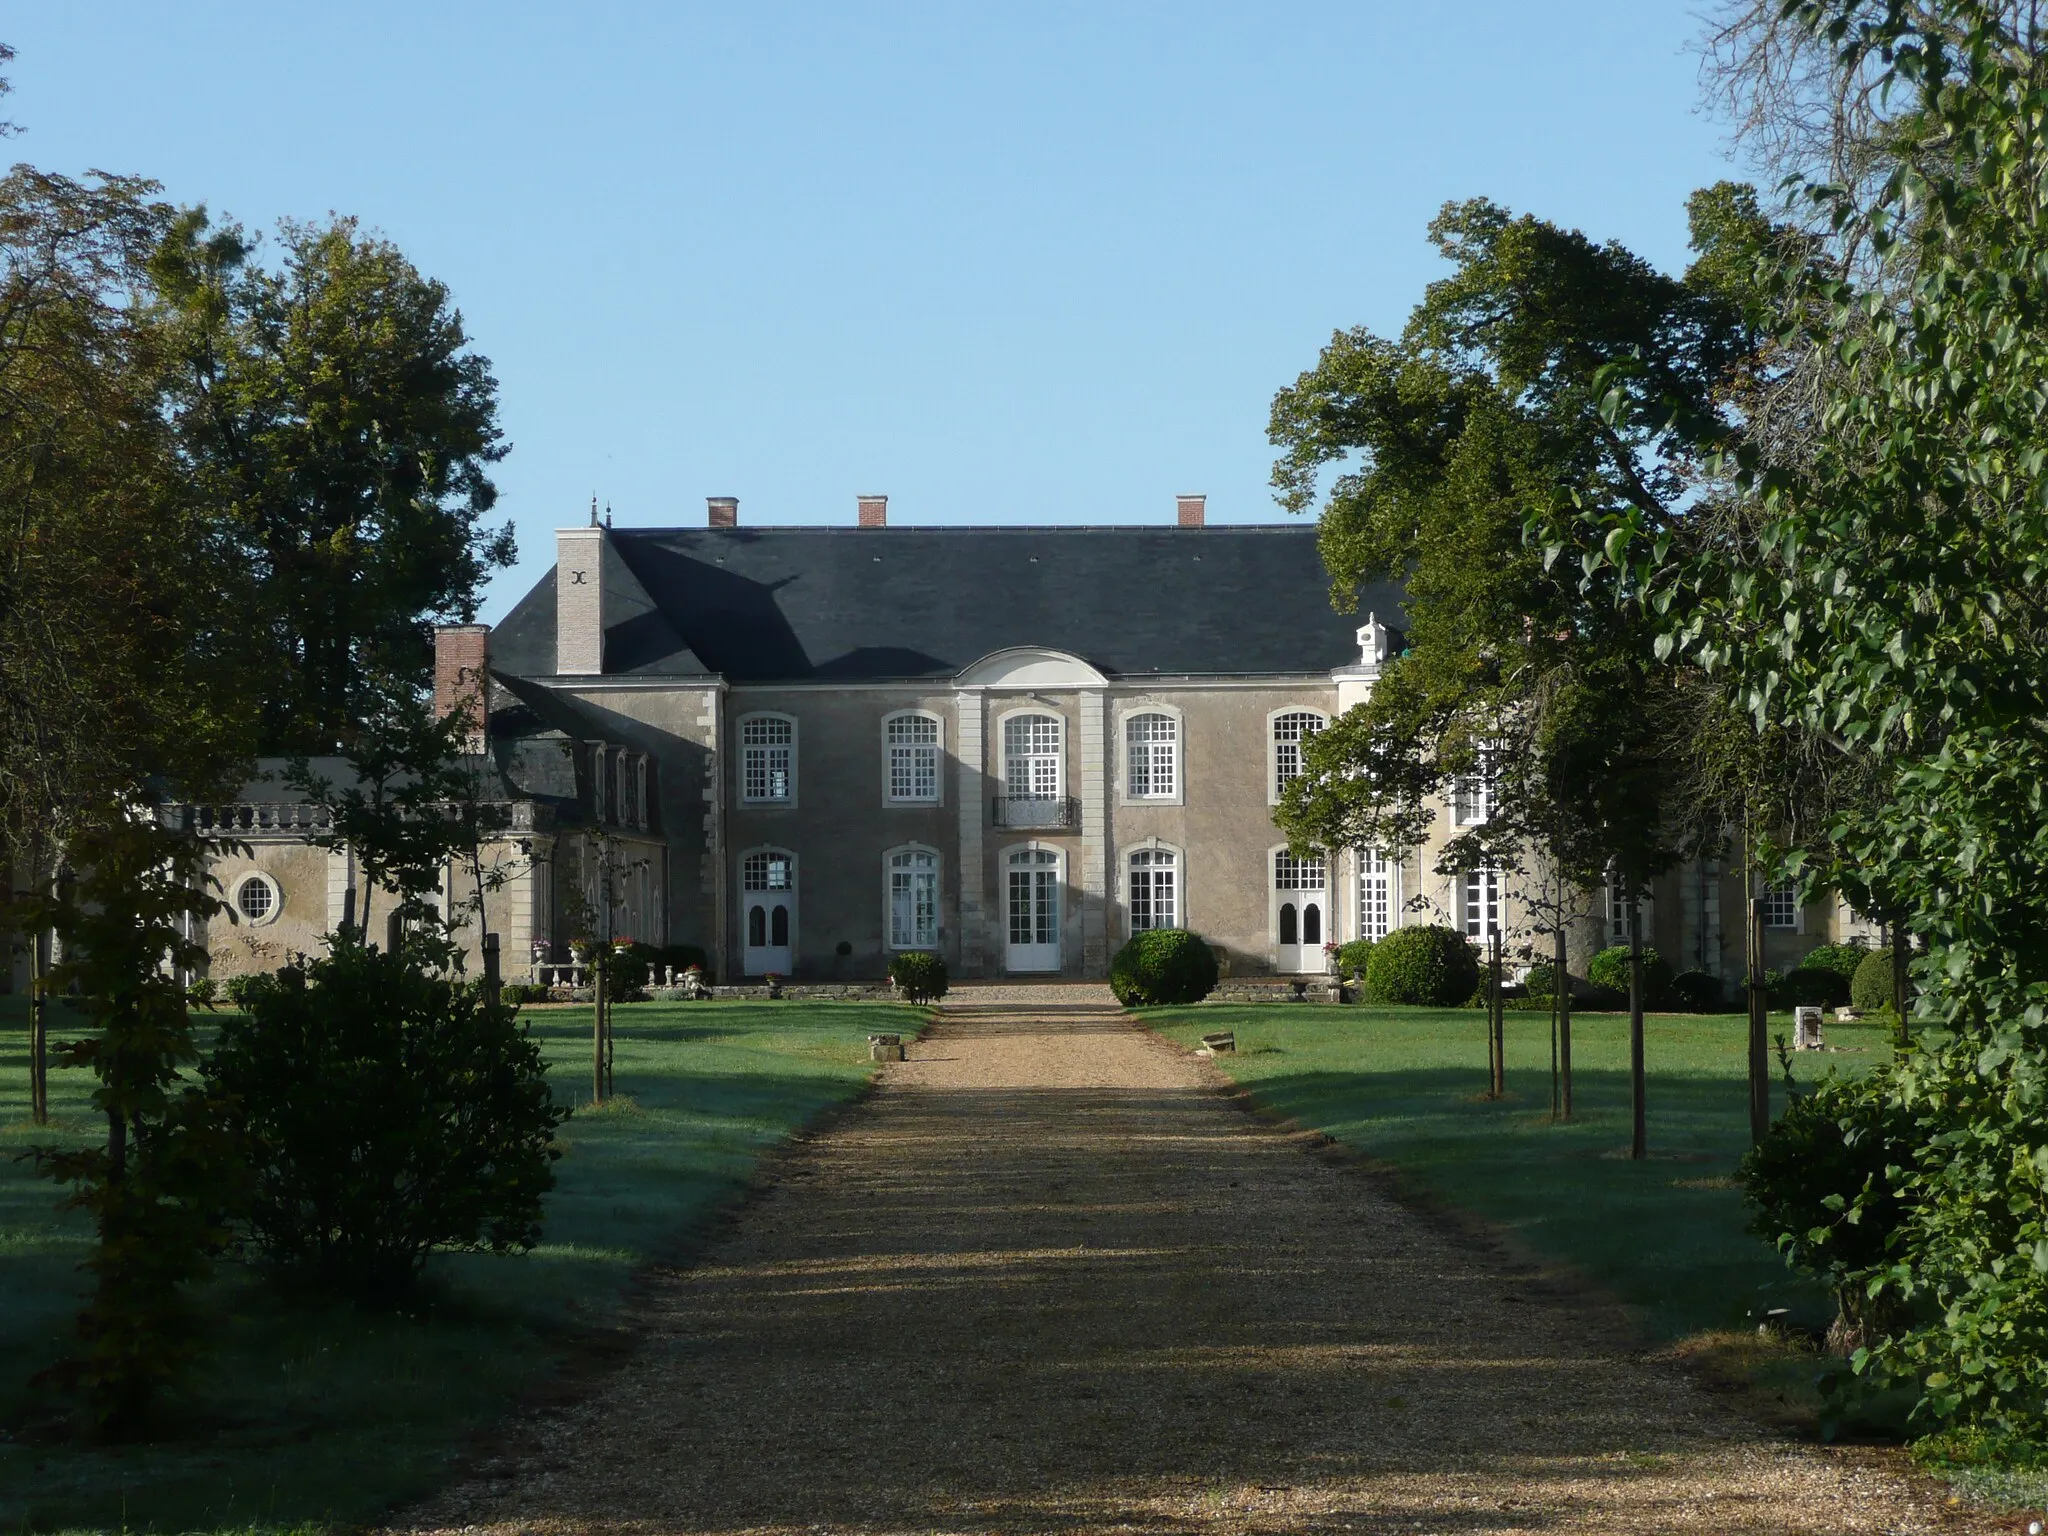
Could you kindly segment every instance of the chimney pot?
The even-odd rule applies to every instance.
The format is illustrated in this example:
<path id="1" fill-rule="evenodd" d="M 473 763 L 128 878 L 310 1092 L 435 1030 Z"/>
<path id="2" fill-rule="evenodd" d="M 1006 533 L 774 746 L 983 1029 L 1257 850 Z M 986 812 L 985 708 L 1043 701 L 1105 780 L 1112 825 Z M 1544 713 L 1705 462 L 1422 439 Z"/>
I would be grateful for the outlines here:
<path id="1" fill-rule="evenodd" d="M 1184 494 L 1177 497 L 1178 526 L 1185 528 L 1200 528 L 1205 526 L 1205 510 L 1206 496 L 1202 494 Z"/>
<path id="2" fill-rule="evenodd" d="M 858 526 L 864 528 L 886 528 L 887 495 L 862 495 L 857 498 L 858 512 Z"/>
<path id="3" fill-rule="evenodd" d="M 461 710 L 468 716 L 461 749 L 472 756 L 486 752 L 488 737 L 488 684 L 487 675 L 488 625 L 437 625 L 434 634 L 434 706 L 437 717 L 444 718 Z"/>
<path id="4" fill-rule="evenodd" d="M 707 497 L 708 526 L 712 528 L 732 528 L 738 526 L 738 498 L 729 496 Z"/>

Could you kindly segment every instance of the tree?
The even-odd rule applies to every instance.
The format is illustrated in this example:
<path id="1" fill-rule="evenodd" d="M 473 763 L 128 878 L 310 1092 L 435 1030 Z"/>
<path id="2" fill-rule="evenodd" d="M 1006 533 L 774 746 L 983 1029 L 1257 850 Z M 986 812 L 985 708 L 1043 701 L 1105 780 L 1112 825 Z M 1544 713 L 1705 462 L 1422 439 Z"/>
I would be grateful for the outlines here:
<path id="1" fill-rule="evenodd" d="M 152 263 L 158 312 L 174 357 L 166 382 L 180 453 L 203 498 L 230 513 L 253 578 L 258 649 L 247 665 L 268 669 L 260 735 L 266 751 L 321 753 L 335 748 L 384 678 L 426 681 L 433 619 L 471 620 L 486 575 L 514 559 L 511 529 L 485 526 L 497 494 L 487 471 L 507 452 L 496 423 L 496 387 L 487 360 L 475 353 L 444 286 L 423 276 L 388 242 L 363 234 L 353 220 L 281 225 L 282 264 L 274 271 L 255 261 L 256 245 L 237 225 L 214 226 L 200 209 L 179 214 Z"/>
<path id="2" fill-rule="evenodd" d="M 1742 190 L 1722 186 L 1694 198 L 1694 228 L 1703 263 L 1683 281 L 1662 275 L 1626 251 L 1480 201 L 1448 205 L 1430 229 L 1455 274 L 1432 285 L 1397 342 L 1358 331 L 1337 334 L 1313 370 L 1275 399 L 1270 436 L 1284 450 L 1273 475 L 1283 506 L 1305 512 L 1317 502 L 1329 466 L 1345 463 L 1322 504 L 1320 545 L 1341 607 L 1367 579 L 1406 582 L 1408 651 L 1384 664 L 1370 700 L 1313 739 L 1280 811 L 1281 823 L 1299 842 L 1411 849 L 1427 830 L 1426 804 L 1475 776 L 1491 781 L 1492 815 L 1450 842 L 1442 867 L 1516 869 L 1535 855 L 1551 877 L 1582 888 L 1615 874 L 1632 895 L 1677 856 L 1689 819 L 1668 793 L 1680 691 L 1653 653 L 1655 626 L 1643 611 L 1588 596 L 1577 556 L 1529 536 L 1562 509 L 1626 509 L 1659 525 L 1676 520 L 1697 474 L 1703 427 L 1721 424 L 1719 393 L 1754 349 L 1754 332 L 1711 281 L 1725 223 L 1740 221 Z M 1607 407 L 1616 363 L 1646 396 L 1683 400 L 1685 411 L 1617 413 Z M 1634 1014 L 1637 1147 L 1641 1151 L 1641 996 Z"/>
<path id="3" fill-rule="evenodd" d="M 1970 0 L 1907 7 L 1866 0 L 1809 0 L 1786 9 L 1844 80 L 1870 78 L 1891 95 L 1886 172 L 1871 183 L 1806 182 L 1797 191 L 1830 233 L 1818 248 L 1762 252 L 1761 281 L 1785 352 L 1823 355 L 1821 427 L 1807 456 L 1778 461 L 1738 442 L 1727 457 L 1747 496 L 1755 537 L 1678 559 L 1629 518 L 1615 518 L 1603 549 L 1623 582 L 1641 589 L 1669 616 L 1669 645 L 1725 678 L 1732 697 L 1766 724 L 1789 723 L 1887 764 L 1882 793 L 1844 805 L 1804 869 L 1813 881 L 1860 882 L 1893 904 L 1927 946 L 1918 962 L 1918 1018 L 1942 1027 L 1903 1056 L 1889 1090 L 1912 1118 L 1915 1155 L 1893 1186 L 1905 1209 L 1892 1246 L 1850 1279 L 1909 1319 L 1855 1357 L 1858 1366 L 1921 1381 L 1923 1415 L 2037 1434 L 2048 1422 L 2048 1229 L 2038 1148 L 2048 1144 L 2048 791 L 2041 685 L 2048 621 L 2041 577 L 2048 543 L 2048 444 L 2039 386 L 2048 369 L 2048 291 L 2038 253 L 2048 246 L 2048 74 L 2032 11 Z"/>

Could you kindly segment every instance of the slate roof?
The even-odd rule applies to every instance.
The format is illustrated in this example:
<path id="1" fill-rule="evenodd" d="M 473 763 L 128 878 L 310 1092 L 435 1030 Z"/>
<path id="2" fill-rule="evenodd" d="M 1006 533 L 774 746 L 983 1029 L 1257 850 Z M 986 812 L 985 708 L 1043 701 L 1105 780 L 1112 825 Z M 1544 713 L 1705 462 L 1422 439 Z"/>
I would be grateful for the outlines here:
<path id="1" fill-rule="evenodd" d="M 1358 660 L 1354 632 L 1367 613 L 1404 628 L 1399 589 L 1380 585 L 1361 591 L 1355 613 L 1333 611 L 1312 523 L 1201 528 L 1107 527 L 614 529 L 605 574 L 606 674 L 699 677 L 714 673 L 734 682 L 892 680 L 946 677 L 1007 646 L 1043 646 L 1077 654 L 1110 676 L 1319 674 Z M 490 637 L 494 670 L 529 677 L 552 675 L 555 665 L 555 599 L 550 569 Z"/>

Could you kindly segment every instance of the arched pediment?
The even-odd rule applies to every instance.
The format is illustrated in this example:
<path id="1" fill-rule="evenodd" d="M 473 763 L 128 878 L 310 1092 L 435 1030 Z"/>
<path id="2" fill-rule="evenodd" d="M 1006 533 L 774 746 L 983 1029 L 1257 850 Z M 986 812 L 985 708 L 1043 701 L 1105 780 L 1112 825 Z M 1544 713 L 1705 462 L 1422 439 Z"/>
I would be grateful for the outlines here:
<path id="1" fill-rule="evenodd" d="M 1070 653 L 1041 647 L 1012 647 L 996 651 L 963 669 L 955 678 L 958 686 L 1035 688 L 1103 687 L 1109 680 L 1088 662 Z"/>

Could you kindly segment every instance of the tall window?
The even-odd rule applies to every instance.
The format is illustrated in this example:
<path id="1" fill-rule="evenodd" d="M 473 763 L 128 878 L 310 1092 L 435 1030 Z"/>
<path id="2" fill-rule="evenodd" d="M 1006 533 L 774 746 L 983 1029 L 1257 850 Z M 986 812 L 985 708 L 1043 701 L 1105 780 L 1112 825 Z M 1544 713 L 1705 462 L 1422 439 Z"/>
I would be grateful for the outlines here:
<path id="1" fill-rule="evenodd" d="M 890 802 L 934 804 L 939 800 L 940 722 L 934 717 L 925 714 L 902 714 L 890 716 L 885 723 L 887 798 Z"/>
<path id="2" fill-rule="evenodd" d="M 1133 933 L 1180 926 L 1177 880 L 1177 854 L 1167 849 L 1142 849 L 1133 852 L 1129 859 L 1129 902 L 1130 928 Z"/>
<path id="3" fill-rule="evenodd" d="M 1605 907 L 1607 942 L 1610 946 L 1628 945 L 1630 939 L 1629 927 L 1630 904 L 1618 875 L 1610 874 L 1605 890 Z M 1653 927 L 1651 898 L 1646 895 L 1638 898 L 1639 921 L 1646 943 Z"/>
<path id="4" fill-rule="evenodd" d="M 1179 753 L 1178 722 L 1174 717 L 1159 712 L 1132 715 L 1126 721 L 1126 793 L 1132 799 L 1174 799 L 1179 791 L 1178 757 Z"/>
<path id="5" fill-rule="evenodd" d="M 1770 929 L 1791 931 L 1798 929 L 1800 912 L 1795 888 L 1790 882 L 1768 888 L 1763 895 L 1765 926 Z"/>
<path id="6" fill-rule="evenodd" d="M 764 803 L 786 803 L 794 799 L 794 722 L 786 716 L 761 715 L 746 718 L 741 723 L 742 767 L 742 801 Z"/>
<path id="7" fill-rule="evenodd" d="M 1501 905 L 1500 876 L 1496 870 L 1469 870 L 1460 877 L 1462 929 L 1468 937 L 1483 939 L 1501 931 Z"/>
<path id="8" fill-rule="evenodd" d="M 1061 737 L 1063 724 L 1058 717 L 1038 714 L 1011 715 L 1004 723 L 1005 793 L 1011 801 L 1042 801 L 1059 799 L 1062 791 Z"/>
<path id="9" fill-rule="evenodd" d="M 1395 887 L 1399 869 L 1380 849 L 1364 848 L 1359 851 L 1359 938 L 1376 941 L 1384 937 L 1392 930 L 1397 901 Z"/>
<path id="10" fill-rule="evenodd" d="M 939 938 L 938 856 L 932 851 L 920 848 L 898 850 L 889 856 L 889 944 L 896 949 L 935 948 Z"/>
<path id="11" fill-rule="evenodd" d="M 1288 783 L 1303 772 L 1302 748 L 1306 740 L 1324 727 L 1326 720 L 1321 714 L 1310 711 L 1292 711 L 1275 717 L 1272 725 L 1274 794 L 1277 799 Z"/>
<path id="12" fill-rule="evenodd" d="M 1457 777 L 1453 786 L 1453 817 L 1455 825 L 1464 826 L 1483 825 L 1491 819 L 1495 801 L 1496 749 L 1489 747 L 1480 748 L 1472 772 Z"/>

